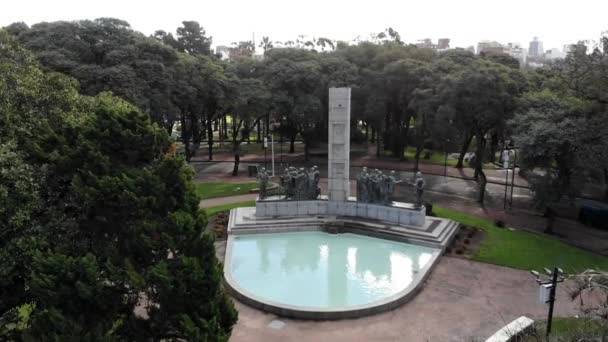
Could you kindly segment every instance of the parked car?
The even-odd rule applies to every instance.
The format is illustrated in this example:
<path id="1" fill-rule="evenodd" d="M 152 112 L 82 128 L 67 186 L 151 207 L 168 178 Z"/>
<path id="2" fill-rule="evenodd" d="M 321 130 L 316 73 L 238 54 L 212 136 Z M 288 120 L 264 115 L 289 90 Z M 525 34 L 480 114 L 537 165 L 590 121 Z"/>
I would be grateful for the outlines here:
<path id="1" fill-rule="evenodd" d="M 579 220 L 586 225 L 590 225 L 595 227 L 604 229 L 608 229 L 608 207 L 597 204 L 586 203 L 581 206 L 579 213 Z"/>

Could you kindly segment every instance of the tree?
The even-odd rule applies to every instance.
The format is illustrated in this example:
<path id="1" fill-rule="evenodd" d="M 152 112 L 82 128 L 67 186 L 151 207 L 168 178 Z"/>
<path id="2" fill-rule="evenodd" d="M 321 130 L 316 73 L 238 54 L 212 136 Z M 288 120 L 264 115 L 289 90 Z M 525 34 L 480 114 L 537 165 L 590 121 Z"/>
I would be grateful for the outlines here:
<path id="1" fill-rule="evenodd" d="M 264 36 L 260 42 L 258 46 L 263 49 L 264 53 L 268 50 L 272 49 L 274 47 L 272 42 L 268 36 Z"/>
<path id="2" fill-rule="evenodd" d="M 210 47 L 212 43 L 212 37 L 205 36 L 206 33 L 203 27 L 196 21 L 183 21 L 182 26 L 177 28 L 177 41 L 178 51 L 187 53 L 193 55 L 210 55 L 211 53 Z"/>
<path id="3" fill-rule="evenodd" d="M 143 111 L 149 113 L 154 121 L 170 132 L 176 119 L 176 108 L 170 100 L 170 90 L 173 86 L 169 67 L 177 61 L 177 53 L 172 47 L 165 45 L 132 30 L 127 22 L 111 18 L 100 18 L 92 21 L 58 22 L 37 24 L 26 30 L 20 30 L 17 36 L 18 41 L 35 54 L 37 58 L 45 68 L 67 74 L 78 80 L 83 94 L 93 96 L 104 91 L 111 91 L 116 95 L 136 105 Z"/>
<path id="4" fill-rule="evenodd" d="M 29 54 L 22 49 L 4 32 L 0 31 L 0 120 L 0 165 L 7 166 L 0 175 L 0 201 L 6 205 L 0 213 L 0 317 L 2 338 L 34 340 L 75 340 L 194 339 L 227 340 L 237 314 L 221 287 L 221 270 L 215 255 L 212 238 L 203 232 L 206 223 L 191 181 L 192 169 L 180 158 L 167 155 L 170 143 L 167 133 L 131 104 L 105 93 L 92 98 L 78 95 L 76 81 L 62 75 L 42 72 Z"/>
<path id="5" fill-rule="evenodd" d="M 517 103 L 516 98 L 522 94 L 525 88 L 525 80 L 519 71 L 502 65 L 484 60 L 478 60 L 455 73 L 450 75 L 444 79 L 440 92 L 447 109 L 451 111 L 455 122 L 467 132 L 469 140 L 471 135 L 475 136 L 476 144 L 475 174 L 479 184 L 478 202 L 483 205 L 487 180 L 482 168 L 486 155 L 486 144 L 489 131 L 505 125 L 507 120 L 512 116 L 516 108 Z"/>
<path id="6" fill-rule="evenodd" d="M 241 145 L 249 136 L 253 127 L 258 126 L 261 120 L 268 116 L 268 112 L 270 108 L 270 94 L 264 82 L 260 78 L 254 77 L 260 72 L 256 68 L 260 65 L 252 60 L 244 60 L 234 66 L 236 70 L 230 70 L 231 80 L 230 88 L 234 95 L 234 100 L 230 105 L 230 110 L 232 122 L 232 148 L 234 156 L 234 167 L 232 173 L 233 176 L 237 176 L 239 169 L 241 149 Z"/>
<path id="7" fill-rule="evenodd" d="M 526 169 L 543 168 L 547 172 L 542 176 L 536 176 L 531 179 L 532 186 L 536 194 L 535 198 L 537 207 L 543 208 L 552 203 L 559 202 L 565 194 L 574 195 L 575 176 L 584 174 L 584 162 L 583 155 L 586 130 L 586 117 L 590 110 L 590 105 L 575 97 L 565 97 L 547 90 L 526 94 L 523 110 L 517 114 L 510 123 L 515 131 L 514 139 L 521 148 L 520 154 L 522 163 Z"/>
<path id="8" fill-rule="evenodd" d="M 320 67 L 316 57 L 316 53 L 305 50 L 291 49 L 273 49 L 267 53 L 267 58 L 265 59 L 264 78 L 272 95 L 271 100 L 272 104 L 271 109 L 281 124 L 281 135 L 290 138 L 290 148 L 289 153 L 294 153 L 295 140 L 298 134 L 308 133 L 311 128 L 319 121 L 321 108 L 317 94 L 319 90 L 321 77 L 319 73 Z M 305 146 L 306 152 L 309 148 Z"/>
<path id="9" fill-rule="evenodd" d="M 425 87 L 427 78 L 430 77 L 430 68 L 423 62 L 411 59 L 403 59 L 387 65 L 380 76 L 383 82 L 383 87 L 376 89 L 385 93 L 386 109 L 386 127 L 391 127 L 391 148 L 393 155 L 401 160 L 405 159 L 405 150 L 408 140 L 409 129 L 416 113 L 413 106 L 414 96 L 417 90 Z"/>

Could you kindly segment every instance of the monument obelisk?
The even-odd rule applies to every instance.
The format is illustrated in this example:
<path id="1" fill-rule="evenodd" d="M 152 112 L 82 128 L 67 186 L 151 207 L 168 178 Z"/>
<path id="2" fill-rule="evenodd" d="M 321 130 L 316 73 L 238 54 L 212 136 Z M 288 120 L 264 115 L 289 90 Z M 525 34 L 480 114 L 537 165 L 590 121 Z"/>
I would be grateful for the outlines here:
<path id="1" fill-rule="evenodd" d="M 350 131 L 350 112 L 351 92 L 351 88 L 329 88 L 328 145 L 328 196 L 330 201 L 347 201 L 349 196 L 350 188 L 349 177 Z"/>

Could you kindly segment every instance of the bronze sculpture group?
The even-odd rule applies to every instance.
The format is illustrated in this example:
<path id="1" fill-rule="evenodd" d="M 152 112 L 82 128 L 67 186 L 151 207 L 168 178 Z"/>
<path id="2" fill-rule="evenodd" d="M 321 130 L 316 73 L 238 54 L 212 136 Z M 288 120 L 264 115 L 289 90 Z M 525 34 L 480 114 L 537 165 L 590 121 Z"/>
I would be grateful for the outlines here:
<path id="1" fill-rule="evenodd" d="M 388 175 L 377 169 L 369 170 L 365 166 L 357 178 L 357 201 L 364 203 L 380 204 L 387 205 L 391 203 L 390 197 L 391 198 L 395 188 L 395 184 L 401 182 L 396 175 L 395 171 L 391 171 Z"/>
<path id="2" fill-rule="evenodd" d="M 284 191 L 285 199 L 290 200 L 312 200 L 317 198 L 320 194 L 319 179 L 320 181 L 320 173 L 317 166 L 314 166 L 307 170 L 304 168 L 289 167 L 284 170 L 284 174 L 280 178 L 280 183 L 281 187 Z"/>
<path id="3" fill-rule="evenodd" d="M 402 182 L 397 176 L 395 170 L 386 175 L 381 171 L 377 169 L 370 170 L 365 166 L 357 178 L 357 201 L 364 203 L 390 205 L 392 196 L 395 189 L 396 184 Z M 313 200 L 318 198 L 320 194 L 319 179 L 320 181 L 320 174 L 317 165 L 309 169 L 290 167 L 285 169 L 283 174 L 280 178 L 280 185 L 286 200 Z M 420 172 L 416 172 L 413 182 L 408 183 L 415 188 L 415 195 L 416 197 L 415 206 L 420 208 L 423 204 L 423 199 L 424 188 L 426 183 Z M 259 198 L 264 200 L 267 196 L 267 189 L 270 176 L 265 168 L 261 168 L 257 177 L 260 183 L 260 189 Z"/>

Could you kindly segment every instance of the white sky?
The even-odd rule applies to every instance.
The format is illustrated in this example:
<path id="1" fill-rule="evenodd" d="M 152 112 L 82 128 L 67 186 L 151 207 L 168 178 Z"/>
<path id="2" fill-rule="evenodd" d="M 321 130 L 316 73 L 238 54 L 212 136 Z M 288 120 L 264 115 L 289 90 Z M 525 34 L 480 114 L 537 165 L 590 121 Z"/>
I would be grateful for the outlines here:
<path id="1" fill-rule="evenodd" d="M 29 25 L 43 21 L 90 19 L 101 17 L 115 17 L 128 21 L 134 29 L 150 35 L 157 29 L 173 32 L 182 20 L 197 20 L 213 38 L 215 45 L 228 45 L 234 41 L 249 40 L 255 31 L 257 43 L 262 36 L 268 35 L 273 41 L 296 40 L 298 33 L 316 37 L 322 36 L 340 40 L 351 40 L 358 35 L 365 39 L 373 32 L 377 33 L 390 26 L 397 30 L 406 42 L 412 42 L 424 38 L 451 38 L 451 47 L 477 45 L 478 41 L 486 39 L 498 41 L 502 43 L 519 42 L 526 48 L 534 35 L 544 42 L 544 48 L 548 49 L 581 40 L 597 40 L 601 33 L 608 30 L 608 22 L 605 15 L 608 11 L 608 0 L 393 0 L 298 0 L 176 0 L 172 1 L 144 0 L 3 0 L 0 4 L 0 27 L 16 21 L 24 21 Z"/>

